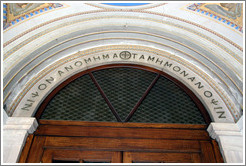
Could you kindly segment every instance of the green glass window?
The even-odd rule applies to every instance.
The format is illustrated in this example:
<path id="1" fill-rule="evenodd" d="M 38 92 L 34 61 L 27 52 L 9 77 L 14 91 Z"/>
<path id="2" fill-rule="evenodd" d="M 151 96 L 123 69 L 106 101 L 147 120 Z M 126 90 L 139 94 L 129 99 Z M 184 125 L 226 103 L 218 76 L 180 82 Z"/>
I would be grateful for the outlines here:
<path id="1" fill-rule="evenodd" d="M 200 124 L 205 124 L 204 118 L 196 104 L 186 92 L 173 82 L 162 75 L 161 74 L 136 68 L 120 67 L 114 68 L 102 69 L 97 71 L 93 71 L 78 78 L 67 85 L 54 96 L 47 105 L 39 119 L 52 120 L 63 120 L 86 121 L 125 122 L 158 123 Z"/>
<path id="2" fill-rule="evenodd" d="M 102 97 L 88 74 L 87 74 L 72 82 L 65 87 L 57 93 L 47 106 L 42 114 L 41 119 L 58 120 L 66 120 L 89 121 L 116 121 L 107 104 Z"/>

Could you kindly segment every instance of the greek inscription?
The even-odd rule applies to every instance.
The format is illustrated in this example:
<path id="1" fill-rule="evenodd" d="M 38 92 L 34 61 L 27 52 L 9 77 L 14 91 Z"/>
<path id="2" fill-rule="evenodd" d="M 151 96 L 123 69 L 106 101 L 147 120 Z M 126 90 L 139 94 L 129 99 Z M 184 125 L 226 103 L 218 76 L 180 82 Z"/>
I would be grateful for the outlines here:
<path id="1" fill-rule="evenodd" d="M 182 69 L 180 67 L 176 66 L 174 66 L 173 69 L 175 72 L 178 72 Z"/>
<path id="2" fill-rule="evenodd" d="M 34 102 L 33 100 L 28 99 L 27 101 L 31 102 L 30 103 L 23 105 L 25 106 L 21 108 L 22 110 L 29 111 L 29 108 L 32 107 L 32 106 Z"/>
<path id="3" fill-rule="evenodd" d="M 204 96 L 208 98 L 212 97 L 213 96 L 212 92 L 208 91 L 204 91 Z"/>
<path id="4" fill-rule="evenodd" d="M 29 111 L 29 109 L 32 105 L 32 103 L 28 104 L 25 104 L 25 106 L 21 108 L 22 110 Z"/>
<path id="5" fill-rule="evenodd" d="M 91 58 L 86 59 L 88 60 L 84 59 L 85 63 L 87 63 L 91 62 Z"/>
<path id="6" fill-rule="evenodd" d="M 139 59 L 145 59 L 144 56 L 145 55 L 141 55 Z"/>
<path id="7" fill-rule="evenodd" d="M 82 66 L 82 62 L 81 61 L 77 61 L 73 64 L 77 67 L 78 67 Z"/>
<path id="8" fill-rule="evenodd" d="M 220 114 L 218 118 L 226 118 L 226 116 L 222 116 L 226 113 L 223 111 L 218 111 L 220 112 L 216 112 Z"/>
<path id="9" fill-rule="evenodd" d="M 158 63 L 159 61 L 160 65 L 163 63 L 163 60 L 160 61 L 158 57 L 155 63 Z"/>
<path id="10" fill-rule="evenodd" d="M 133 59 L 135 59 L 137 54 L 136 53 L 132 53 L 133 57 Z"/>
<path id="11" fill-rule="evenodd" d="M 109 60 L 111 58 L 119 58 L 123 60 L 127 60 L 131 58 L 135 59 L 138 58 L 139 60 L 143 59 L 143 60 L 147 59 L 148 63 L 155 63 L 159 65 L 163 65 L 170 71 L 179 73 L 180 77 L 184 77 L 185 78 L 191 82 L 192 82 L 196 89 L 205 89 L 205 88 L 202 82 L 200 82 L 196 81 L 196 77 L 190 76 L 190 73 L 182 69 L 182 66 L 176 65 L 155 56 L 146 55 L 134 53 L 130 53 L 129 51 L 123 51 L 118 54 L 117 53 L 107 54 L 102 54 L 99 56 L 94 56 L 89 58 L 85 58 L 81 60 L 79 60 L 70 65 L 64 67 L 64 70 L 59 70 L 57 71 L 60 77 L 64 76 L 65 72 L 69 72 L 73 70 L 74 68 L 82 66 L 84 62 L 85 63 L 87 64 L 93 61 Z M 210 103 L 213 104 L 214 108 L 213 109 L 215 114 L 216 112 L 218 118 L 226 118 L 226 113 L 220 105 L 218 100 L 214 99 L 213 94 L 212 92 L 208 90 L 204 90 L 203 93 L 203 97 L 210 98 Z M 51 84 L 55 82 L 55 77 L 50 77 L 43 79 L 46 81 L 38 85 L 36 93 L 35 91 L 31 93 L 30 94 L 30 98 L 33 99 L 37 100 L 40 96 L 40 91 L 48 90 L 47 89 L 47 87 Z M 29 111 L 31 110 L 33 106 L 34 100 L 27 99 L 25 104 L 24 102 L 22 108 L 22 110 Z"/>
<path id="12" fill-rule="evenodd" d="M 148 56 L 147 62 L 148 61 L 154 61 L 155 57 Z"/>
<path id="13" fill-rule="evenodd" d="M 32 96 L 32 98 L 38 97 L 39 96 L 38 92 L 33 93 L 31 94 Z"/>
<path id="14" fill-rule="evenodd" d="M 98 57 L 93 57 L 94 61 L 99 60 L 100 60 L 100 59 L 99 55 Z"/>
<path id="15" fill-rule="evenodd" d="M 187 72 L 183 70 L 180 74 L 182 75 L 183 73 L 183 77 L 185 77 L 189 75 L 190 74 L 186 73 Z"/>
<path id="16" fill-rule="evenodd" d="M 48 78 L 50 79 L 46 79 L 46 83 L 47 81 L 50 85 L 52 83 L 50 82 L 54 81 L 54 78 L 53 77 Z"/>
<path id="17" fill-rule="evenodd" d="M 187 79 L 192 81 L 190 82 L 193 82 L 195 79 L 195 77 L 191 77 Z"/>
<path id="18" fill-rule="evenodd" d="M 64 67 L 66 71 L 73 70 L 73 67 L 71 65 L 68 67 Z"/>
<path id="19" fill-rule="evenodd" d="M 167 61 L 164 65 L 164 66 L 168 66 L 169 68 L 173 65 L 171 63 L 170 65 Z"/>
<path id="20" fill-rule="evenodd" d="M 105 54 L 102 55 L 103 59 L 109 59 L 109 54 L 103 55 Z"/>
<path id="21" fill-rule="evenodd" d="M 199 82 L 194 85 L 198 85 L 198 89 L 200 89 L 204 87 L 205 86 L 201 85 L 201 82 Z"/>
<path id="22" fill-rule="evenodd" d="M 59 70 L 58 73 L 60 76 L 63 76 L 61 75 L 65 73 Z"/>
<path id="23" fill-rule="evenodd" d="M 218 103 L 219 102 L 214 100 L 216 99 L 212 99 L 211 104 L 217 105 Z"/>
<path id="24" fill-rule="evenodd" d="M 113 58 L 118 58 L 118 55 L 115 53 L 114 52 Z"/>
<path id="25" fill-rule="evenodd" d="M 47 85 L 45 84 L 40 84 L 38 87 L 39 90 L 45 90 L 47 87 Z"/>
<path id="26" fill-rule="evenodd" d="M 131 53 L 127 51 L 122 51 L 119 56 L 121 57 L 119 58 L 126 60 L 131 58 Z"/>

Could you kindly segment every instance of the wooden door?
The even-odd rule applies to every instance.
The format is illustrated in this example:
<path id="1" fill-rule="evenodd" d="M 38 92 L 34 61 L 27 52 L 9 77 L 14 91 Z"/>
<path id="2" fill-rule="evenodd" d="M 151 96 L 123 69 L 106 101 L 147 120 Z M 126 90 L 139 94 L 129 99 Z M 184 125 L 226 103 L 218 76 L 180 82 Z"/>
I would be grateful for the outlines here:
<path id="1" fill-rule="evenodd" d="M 103 151 L 90 151 L 74 150 L 60 149 L 56 149 L 52 148 L 50 149 L 45 149 L 43 154 L 42 157 L 41 162 L 46 163 L 121 163 L 122 161 L 122 157 L 121 152 Z"/>
<path id="2" fill-rule="evenodd" d="M 201 159 L 199 153 L 171 153 L 165 152 L 167 153 L 151 152 L 124 152 L 123 155 L 123 162 L 126 163 L 200 163 L 201 161 Z"/>
<path id="3" fill-rule="evenodd" d="M 60 149 L 51 148 L 47 149 L 44 149 L 41 159 L 40 163 L 201 163 L 201 155 L 198 153 L 171 153 L 165 152 L 167 153 L 155 152 L 134 152 L 112 151 L 104 151 L 76 150 Z M 211 162 L 211 158 L 210 157 L 209 162 Z M 216 162 L 214 158 L 214 162 Z"/>
<path id="4" fill-rule="evenodd" d="M 133 152 L 111 151 L 91 151 L 87 150 L 87 151 L 78 150 L 56 149 L 45 149 L 41 160 L 42 163 L 199 163 L 201 162 L 201 158 L 199 154 L 200 153 L 170 153 L 150 152 Z"/>
<path id="5" fill-rule="evenodd" d="M 166 124 L 146 124 L 128 123 L 90 122 L 40 121 L 40 125 L 34 135 L 29 137 L 19 162 L 39 163 L 40 162 L 48 163 L 55 162 L 82 162 L 87 163 L 91 162 L 98 163 L 155 163 L 210 163 L 223 162 L 216 141 L 211 139 L 206 131 L 206 125 L 188 125 Z"/>

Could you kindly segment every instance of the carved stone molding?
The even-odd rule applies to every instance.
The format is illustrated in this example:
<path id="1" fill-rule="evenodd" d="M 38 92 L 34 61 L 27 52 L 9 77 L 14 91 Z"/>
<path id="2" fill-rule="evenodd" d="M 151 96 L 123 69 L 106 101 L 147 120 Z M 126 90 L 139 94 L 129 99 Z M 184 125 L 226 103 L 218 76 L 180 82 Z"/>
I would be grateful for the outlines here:
<path id="1" fill-rule="evenodd" d="M 243 161 L 243 137 L 243 133 L 241 125 L 242 121 L 242 117 L 238 122 L 239 123 L 211 123 L 208 128 L 207 130 L 212 138 L 217 140 L 219 144 L 221 152 L 225 162 L 230 163 L 242 163 Z"/>
<path id="2" fill-rule="evenodd" d="M 32 134 L 37 128 L 38 124 L 35 118 L 31 117 L 9 117 L 7 118 L 6 123 L 3 127 L 3 162 L 6 163 L 14 163 L 18 162 L 20 155 L 25 144 L 26 139 L 28 135 L 28 134 Z"/>

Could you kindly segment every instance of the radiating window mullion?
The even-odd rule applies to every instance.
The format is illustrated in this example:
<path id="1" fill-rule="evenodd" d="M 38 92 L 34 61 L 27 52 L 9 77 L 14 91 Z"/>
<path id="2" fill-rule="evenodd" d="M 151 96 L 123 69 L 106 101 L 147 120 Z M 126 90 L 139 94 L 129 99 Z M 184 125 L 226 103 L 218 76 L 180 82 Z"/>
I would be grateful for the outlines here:
<path id="1" fill-rule="evenodd" d="M 125 122 L 129 121 L 136 111 L 140 105 L 141 103 L 148 94 L 149 92 L 156 83 L 160 76 L 160 75 L 159 73 L 151 83 L 147 89 L 144 93 L 142 97 L 141 97 L 137 103 L 131 111 L 127 117 L 124 121 Z"/>
<path id="2" fill-rule="evenodd" d="M 89 73 L 89 75 L 96 86 L 101 94 L 108 105 L 113 114 L 116 118 L 118 122 L 122 122 L 121 118 L 120 117 L 111 103 L 104 92 L 94 76 L 93 75 L 92 73 Z"/>

